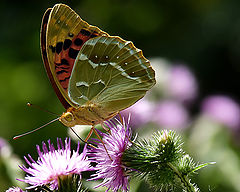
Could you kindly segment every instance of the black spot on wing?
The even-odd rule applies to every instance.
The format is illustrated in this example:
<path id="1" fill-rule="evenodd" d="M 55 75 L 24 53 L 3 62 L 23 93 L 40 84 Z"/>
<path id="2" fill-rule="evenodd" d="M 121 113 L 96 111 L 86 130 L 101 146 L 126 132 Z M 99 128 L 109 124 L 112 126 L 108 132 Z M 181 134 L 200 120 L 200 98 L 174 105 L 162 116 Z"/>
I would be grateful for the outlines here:
<path id="1" fill-rule="evenodd" d="M 69 48 L 71 46 L 72 42 L 70 39 L 65 39 L 63 46 L 63 50 L 65 50 Z"/>
<path id="2" fill-rule="evenodd" d="M 62 50 L 63 46 L 63 42 L 58 42 L 56 45 L 56 53 L 59 54 Z"/>
<path id="3" fill-rule="evenodd" d="M 68 52 L 70 58 L 75 59 L 76 59 L 76 58 L 78 54 L 79 50 L 76 50 L 72 48 L 70 48 L 69 50 L 69 54 Z"/>
<path id="4" fill-rule="evenodd" d="M 91 34 L 90 37 L 91 38 L 97 37 L 99 35 L 93 34 Z"/>
<path id="5" fill-rule="evenodd" d="M 74 40 L 74 44 L 77 46 L 81 46 L 83 44 L 83 40 L 79 38 L 77 38 Z"/>
<path id="6" fill-rule="evenodd" d="M 84 29 L 81 29 L 80 33 L 85 36 L 90 36 L 91 34 L 91 32 Z"/>
<path id="7" fill-rule="evenodd" d="M 61 64 L 64 65 L 69 65 L 69 62 L 65 59 L 61 59 Z"/>
<path id="8" fill-rule="evenodd" d="M 51 45 L 48 47 L 53 51 L 51 52 L 55 53 L 56 49 L 57 48 Z"/>

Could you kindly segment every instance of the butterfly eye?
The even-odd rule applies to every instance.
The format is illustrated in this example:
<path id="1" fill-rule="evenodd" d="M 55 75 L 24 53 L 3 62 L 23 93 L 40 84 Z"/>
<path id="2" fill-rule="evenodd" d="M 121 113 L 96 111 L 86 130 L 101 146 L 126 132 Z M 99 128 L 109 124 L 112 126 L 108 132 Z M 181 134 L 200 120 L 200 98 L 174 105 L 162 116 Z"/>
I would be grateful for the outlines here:
<path id="1" fill-rule="evenodd" d="M 72 127 L 76 125 L 75 119 L 73 114 L 70 112 L 66 112 L 64 113 L 63 113 L 61 117 L 59 119 L 60 122 L 64 124 L 64 125 L 68 127 Z"/>
<path id="2" fill-rule="evenodd" d="M 67 112 L 63 114 L 63 118 L 68 122 L 74 121 L 72 120 L 74 119 L 72 113 L 68 112 Z"/>

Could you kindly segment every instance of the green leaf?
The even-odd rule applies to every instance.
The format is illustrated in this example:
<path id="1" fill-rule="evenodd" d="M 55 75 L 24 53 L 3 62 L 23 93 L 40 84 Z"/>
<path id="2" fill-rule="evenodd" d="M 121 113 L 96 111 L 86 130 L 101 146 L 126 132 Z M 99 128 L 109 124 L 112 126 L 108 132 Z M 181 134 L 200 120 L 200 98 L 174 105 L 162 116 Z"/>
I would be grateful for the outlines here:
<path id="1" fill-rule="evenodd" d="M 194 172 L 207 166 L 210 165 L 216 164 L 216 162 L 210 162 L 208 163 L 200 164 L 195 167 L 192 171 L 193 172 Z"/>

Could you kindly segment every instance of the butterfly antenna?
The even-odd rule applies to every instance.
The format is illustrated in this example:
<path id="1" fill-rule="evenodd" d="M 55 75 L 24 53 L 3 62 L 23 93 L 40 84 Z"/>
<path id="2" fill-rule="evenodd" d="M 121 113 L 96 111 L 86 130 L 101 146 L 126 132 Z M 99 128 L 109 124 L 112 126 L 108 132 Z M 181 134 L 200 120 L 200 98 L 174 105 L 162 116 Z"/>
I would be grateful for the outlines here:
<path id="1" fill-rule="evenodd" d="M 55 115 L 59 116 L 59 114 L 57 114 L 48 110 L 41 107 L 35 104 L 33 104 L 29 102 L 27 104 L 28 107 L 33 107 L 41 110 L 49 113 L 53 115 Z"/>
<path id="2" fill-rule="evenodd" d="M 37 131 L 41 129 L 54 122 L 60 119 L 59 118 L 59 117 L 55 119 L 50 121 L 50 122 L 47 123 L 31 131 L 18 135 L 13 137 L 14 141 L 15 140 L 22 137 Z"/>
<path id="3" fill-rule="evenodd" d="M 85 141 L 77 134 L 77 132 L 71 127 L 69 127 L 73 133 L 77 136 L 78 139 L 85 143 L 89 143 Z"/>

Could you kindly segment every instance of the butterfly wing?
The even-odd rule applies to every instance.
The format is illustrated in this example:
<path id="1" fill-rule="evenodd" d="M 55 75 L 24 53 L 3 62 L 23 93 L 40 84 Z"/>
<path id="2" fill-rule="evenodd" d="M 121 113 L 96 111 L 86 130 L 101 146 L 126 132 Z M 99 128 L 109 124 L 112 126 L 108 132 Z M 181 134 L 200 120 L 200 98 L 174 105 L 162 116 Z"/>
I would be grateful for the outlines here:
<path id="1" fill-rule="evenodd" d="M 69 84 L 69 96 L 75 104 L 84 105 L 89 105 L 93 104 L 98 107 L 101 118 L 106 115 L 100 113 L 106 113 L 110 114 L 115 113 L 130 106 L 145 95 L 145 94 L 155 83 L 155 73 L 147 59 L 142 55 L 142 51 L 135 47 L 132 42 L 123 40 L 119 37 L 107 36 L 101 36 L 87 41 L 83 46 L 79 53 L 75 62 Z"/>
<path id="2" fill-rule="evenodd" d="M 52 8 L 47 10 L 44 15 L 42 23 L 41 34 L 41 47 L 43 58 L 44 63 L 48 76 L 55 91 L 59 99 L 62 103 L 65 108 L 72 106 L 77 107 L 78 105 L 71 100 L 67 94 L 69 78 L 70 78 L 75 60 L 81 48 L 86 41 L 90 39 L 95 37 L 104 35 L 108 36 L 108 34 L 102 31 L 98 28 L 90 25 L 81 19 L 79 15 L 66 5 L 62 4 L 57 4 Z"/>
<path id="3" fill-rule="evenodd" d="M 44 62 L 45 68 L 47 72 L 49 79 L 60 101 L 63 105 L 66 108 L 70 107 L 69 103 L 67 102 L 61 93 L 57 85 L 55 79 L 54 81 L 53 75 L 51 71 L 49 66 L 50 66 L 47 56 L 46 41 L 46 33 L 49 16 L 51 9 L 49 8 L 45 13 L 43 17 L 41 29 L 41 47 L 42 57 Z"/>

